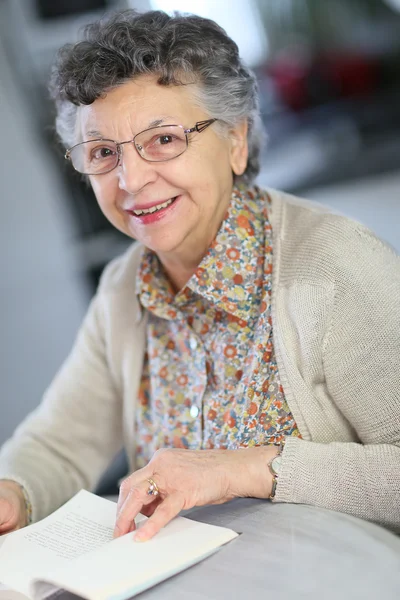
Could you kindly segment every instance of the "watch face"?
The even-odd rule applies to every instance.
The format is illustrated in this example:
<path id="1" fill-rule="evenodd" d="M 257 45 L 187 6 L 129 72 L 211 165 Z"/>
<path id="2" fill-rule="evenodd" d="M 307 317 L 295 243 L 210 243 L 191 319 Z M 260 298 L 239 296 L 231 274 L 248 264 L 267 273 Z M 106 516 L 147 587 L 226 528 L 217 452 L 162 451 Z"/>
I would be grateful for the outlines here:
<path id="1" fill-rule="evenodd" d="M 276 476 L 277 474 L 278 476 L 282 461 L 282 456 L 277 456 L 272 460 L 270 466 L 272 471 Z"/>

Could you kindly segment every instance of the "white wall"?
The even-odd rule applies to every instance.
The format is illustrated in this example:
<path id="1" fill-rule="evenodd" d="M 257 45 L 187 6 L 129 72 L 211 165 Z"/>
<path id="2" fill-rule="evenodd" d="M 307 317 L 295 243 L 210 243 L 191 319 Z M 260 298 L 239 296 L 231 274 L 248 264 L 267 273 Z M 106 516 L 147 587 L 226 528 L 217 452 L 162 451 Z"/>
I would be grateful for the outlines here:
<path id="1" fill-rule="evenodd" d="M 71 250 L 72 224 L 67 217 L 65 192 L 51 165 L 46 168 L 46 150 L 36 138 L 29 116 L 27 101 L 17 89 L 0 39 L 0 298 L 0 445 L 25 415 L 38 404 L 45 388 L 69 350 L 88 303 L 88 289 Z"/>
<path id="2" fill-rule="evenodd" d="M 390 243 L 400 254 L 400 172 L 396 172 L 367 178 L 360 181 L 339 184 L 323 188 L 314 189 L 304 194 L 307 198 L 315 200 L 330 206 L 336 210 L 363 223 L 371 229 L 380 237 Z"/>

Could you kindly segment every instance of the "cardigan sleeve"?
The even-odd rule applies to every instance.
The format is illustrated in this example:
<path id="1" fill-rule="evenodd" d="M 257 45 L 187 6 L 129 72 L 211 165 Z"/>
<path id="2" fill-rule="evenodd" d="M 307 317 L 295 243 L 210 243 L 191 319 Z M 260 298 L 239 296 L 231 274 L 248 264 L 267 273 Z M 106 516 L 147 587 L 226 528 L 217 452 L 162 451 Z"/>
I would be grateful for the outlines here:
<path id="1" fill-rule="evenodd" d="M 11 479 L 22 485 L 28 493 L 33 509 L 33 521 L 37 521 L 51 513 L 82 488 L 93 489 L 102 473 L 122 446 L 122 402 L 109 370 L 104 333 L 104 293 L 98 292 L 90 306 L 71 353 L 52 383 L 39 407 L 28 416 L 2 448 L 0 454 L 0 479 Z"/>
<path id="2" fill-rule="evenodd" d="M 362 226 L 357 226 L 339 245 L 337 255 L 330 258 L 329 269 L 334 273 L 334 293 L 328 327 L 322 345 L 322 359 L 326 386 L 331 399 L 355 433 L 356 443 L 343 442 L 321 443 L 299 439 L 288 439 L 285 448 L 276 496 L 276 501 L 311 504 L 351 514 L 400 531 L 400 258 L 388 247 Z"/>

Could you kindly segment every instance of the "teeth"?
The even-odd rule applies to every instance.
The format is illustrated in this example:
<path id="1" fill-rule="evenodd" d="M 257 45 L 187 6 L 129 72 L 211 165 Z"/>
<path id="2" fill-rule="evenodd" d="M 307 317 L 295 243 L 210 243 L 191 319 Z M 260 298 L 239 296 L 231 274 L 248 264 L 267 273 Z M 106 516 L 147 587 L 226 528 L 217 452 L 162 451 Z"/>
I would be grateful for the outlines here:
<path id="1" fill-rule="evenodd" d="M 172 198 L 161 204 L 152 207 L 148 209 L 143 209 L 133 210 L 134 214 L 138 216 L 142 215 L 143 214 L 150 214 L 167 207 L 168 206 L 173 202 L 175 198 Z"/>

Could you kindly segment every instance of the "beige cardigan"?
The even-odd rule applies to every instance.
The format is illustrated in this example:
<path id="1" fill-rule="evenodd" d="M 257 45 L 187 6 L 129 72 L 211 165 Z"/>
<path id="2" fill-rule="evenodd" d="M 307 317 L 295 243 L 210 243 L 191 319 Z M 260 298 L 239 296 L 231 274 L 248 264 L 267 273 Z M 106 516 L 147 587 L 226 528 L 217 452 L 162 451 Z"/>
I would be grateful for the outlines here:
<path id="1" fill-rule="evenodd" d="M 273 329 L 277 362 L 286 397 L 303 439 L 287 439 L 276 496 L 276 501 L 316 505 L 353 514 L 400 531 L 400 258 L 363 226 L 314 204 L 271 190 L 270 217 L 274 236 Z M 141 374 L 144 349 L 146 316 L 141 314 L 135 291 L 135 275 L 141 252 L 140 245 L 133 245 L 126 254 L 111 263 L 106 269 L 71 354 L 48 390 L 42 403 L 19 427 L 0 452 L 0 477 L 14 479 L 25 486 L 32 500 L 34 521 L 53 511 L 81 488 L 93 489 L 103 471 L 124 444 L 133 470 L 135 453 L 134 410 Z"/>

